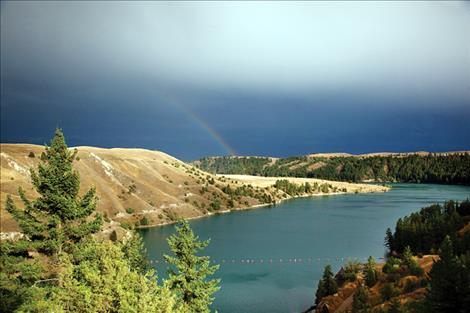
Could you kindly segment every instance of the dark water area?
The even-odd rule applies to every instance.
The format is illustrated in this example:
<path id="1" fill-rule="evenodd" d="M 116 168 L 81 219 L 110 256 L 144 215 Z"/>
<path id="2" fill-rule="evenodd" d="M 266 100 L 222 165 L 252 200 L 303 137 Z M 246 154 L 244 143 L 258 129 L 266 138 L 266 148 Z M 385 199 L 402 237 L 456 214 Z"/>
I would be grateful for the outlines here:
<path id="1" fill-rule="evenodd" d="M 223 214 L 191 221 L 191 226 L 201 239 L 211 238 L 211 243 L 204 253 L 221 265 L 215 276 L 222 279 L 221 290 L 216 294 L 213 309 L 221 313 L 260 312 L 278 313 L 301 312 L 312 304 L 318 281 L 321 277 L 325 264 L 332 264 L 334 271 L 338 270 L 347 258 L 363 261 L 369 256 L 383 257 L 385 250 L 383 243 L 386 227 L 394 227 L 397 219 L 432 203 L 441 203 L 447 200 L 463 200 L 470 197 L 470 187 L 420 184 L 394 184 L 392 189 L 386 193 L 340 195 L 293 199 L 273 207 Z M 171 225 L 141 230 L 150 260 L 161 260 L 155 266 L 160 277 L 166 277 L 166 265 L 161 262 L 163 253 L 168 253 L 166 238 L 174 232 L 174 227 Z"/>

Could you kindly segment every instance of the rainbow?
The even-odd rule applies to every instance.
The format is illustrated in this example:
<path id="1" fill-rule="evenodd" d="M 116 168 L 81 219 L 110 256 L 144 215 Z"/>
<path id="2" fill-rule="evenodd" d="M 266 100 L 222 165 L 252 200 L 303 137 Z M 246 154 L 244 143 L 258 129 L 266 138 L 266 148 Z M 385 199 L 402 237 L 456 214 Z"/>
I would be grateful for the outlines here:
<path id="1" fill-rule="evenodd" d="M 171 103 L 192 120 L 194 121 L 203 129 L 230 155 L 236 155 L 236 151 L 232 148 L 222 136 L 218 133 L 206 122 L 195 113 L 175 99 L 174 97 L 168 97 Z"/>

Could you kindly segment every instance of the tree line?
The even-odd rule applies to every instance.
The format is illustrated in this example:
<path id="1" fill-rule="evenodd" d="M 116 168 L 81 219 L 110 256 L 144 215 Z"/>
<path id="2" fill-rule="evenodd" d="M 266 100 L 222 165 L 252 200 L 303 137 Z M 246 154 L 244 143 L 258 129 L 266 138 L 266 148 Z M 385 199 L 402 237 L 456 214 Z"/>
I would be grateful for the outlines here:
<path id="1" fill-rule="evenodd" d="M 442 205 L 436 204 L 429 206 L 398 220 L 394 230 L 386 229 L 385 244 L 388 249 L 386 261 L 379 273 L 371 257 L 365 265 L 353 266 L 349 264 L 343 267 L 337 275 L 333 276 L 330 265 L 326 267 L 323 276 L 318 285 L 315 304 L 319 305 L 322 299 L 338 292 L 338 286 L 342 285 L 344 281 L 352 281 L 357 283 L 357 287 L 353 295 L 352 313 L 449 313 L 454 312 L 461 313 L 470 312 L 470 231 L 465 231 L 464 227 L 470 220 L 470 200 L 460 202 L 448 201 Z M 434 262 L 430 271 L 426 275 L 417 261 L 426 254 L 432 254 Z M 371 288 L 378 289 L 380 294 L 379 300 L 375 291 L 371 293 Z M 328 312 L 328 306 L 322 306 L 319 311 Z M 424 289 L 424 292 L 413 295 L 416 289 Z M 406 299 L 410 299 L 403 304 L 401 299 Z M 358 272 L 363 273 L 359 281 Z"/>
<path id="2" fill-rule="evenodd" d="M 17 240 L 1 241 L 0 260 L 0 312 L 209 312 L 214 293 L 219 289 L 220 280 L 208 278 L 218 270 L 218 265 L 212 265 L 208 256 L 200 256 L 201 251 L 208 245 L 210 241 L 200 241 L 186 221 L 181 221 L 174 234 L 167 240 L 172 254 L 164 257 L 170 265 L 168 278 L 158 284 L 156 272 L 149 266 L 141 237 L 135 232 L 128 232 L 121 241 L 117 240 L 116 232 L 111 232 L 111 241 L 102 230 L 103 218 L 96 210 L 98 199 L 93 188 L 80 197 L 80 176 L 72 166 L 77 151 L 70 151 L 67 147 L 62 131 L 57 129 L 50 145 L 41 156 L 37 170 L 31 170 L 31 180 L 39 196 L 33 200 L 28 199 L 21 187 L 19 192 L 24 208 L 18 208 L 9 196 L 5 207 L 19 224 L 23 237 Z"/>
<path id="3" fill-rule="evenodd" d="M 433 153 L 426 155 L 413 154 L 398 156 L 345 157 L 334 157 L 330 158 L 320 157 L 309 157 L 305 156 L 276 159 L 273 163 L 270 158 L 256 157 L 230 157 L 204 158 L 193 163 L 203 170 L 219 174 L 240 174 L 262 176 L 302 177 L 355 182 L 367 180 L 386 182 L 435 183 L 444 184 L 455 184 L 470 185 L 470 153 L 459 153 L 443 155 Z"/>

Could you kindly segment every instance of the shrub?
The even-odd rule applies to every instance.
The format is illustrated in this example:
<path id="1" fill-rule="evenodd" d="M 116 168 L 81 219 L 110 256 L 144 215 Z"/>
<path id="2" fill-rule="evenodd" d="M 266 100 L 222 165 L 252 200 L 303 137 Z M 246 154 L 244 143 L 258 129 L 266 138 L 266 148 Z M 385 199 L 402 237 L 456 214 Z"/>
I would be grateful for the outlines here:
<path id="1" fill-rule="evenodd" d="M 177 213 L 170 210 L 168 210 L 164 212 L 166 213 L 166 214 L 171 221 L 176 221 L 180 218 L 179 217 Z"/>
<path id="2" fill-rule="evenodd" d="M 369 312 L 370 310 L 370 306 L 368 302 L 369 297 L 368 296 L 368 292 L 367 287 L 363 286 L 365 285 L 360 285 L 356 291 L 353 296 L 352 311 L 352 313 L 358 313 Z"/>
<path id="3" fill-rule="evenodd" d="M 116 242 L 117 240 L 117 234 L 116 230 L 113 230 L 110 235 L 110 239 L 111 241 Z"/>
<path id="4" fill-rule="evenodd" d="M 383 267 L 382 270 L 384 273 L 388 274 L 392 273 L 397 272 L 401 265 L 401 260 L 392 256 L 387 260 L 387 261 Z"/>
<path id="5" fill-rule="evenodd" d="M 33 158 L 35 158 L 35 154 L 32 150 L 30 153 L 29 151 L 28 157 Z"/>
<path id="6" fill-rule="evenodd" d="M 135 212 L 133 208 L 129 207 L 127 208 L 126 209 L 126 213 L 131 214 L 133 214 Z"/>
<path id="7" fill-rule="evenodd" d="M 419 276 L 423 275 L 424 272 L 417 262 L 413 257 L 413 255 L 410 247 L 408 246 L 407 246 L 404 251 L 403 258 L 403 262 L 407 267 L 411 275 Z"/>
<path id="8" fill-rule="evenodd" d="M 374 286 L 376 284 L 377 280 L 377 273 L 375 269 L 375 261 L 373 257 L 371 255 L 368 259 L 368 262 L 364 271 L 364 275 L 366 283 L 367 286 L 370 287 Z"/>
<path id="9" fill-rule="evenodd" d="M 110 222 L 110 220 L 108 216 L 107 212 L 104 212 L 104 221 L 108 223 Z"/>
<path id="10" fill-rule="evenodd" d="M 395 287 L 393 283 L 387 283 L 380 289 L 380 293 L 382 297 L 383 301 L 387 301 L 396 296 L 400 293 L 398 289 Z"/>
<path id="11" fill-rule="evenodd" d="M 209 210 L 214 211 L 220 210 L 221 206 L 220 200 L 217 198 L 215 199 L 211 202 Z"/>
<path id="12" fill-rule="evenodd" d="M 130 194 L 135 192 L 137 188 L 137 187 L 134 183 L 132 184 L 128 187 L 128 193 Z"/>
<path id="13" fill-rule="evenodd" d="M 348 261 L 345 266 L 344 269 L 344 278 L 349 281 L 353 282 L 355 281 L 360 270 L 361 264 L 355 261 Z"/>
<path id="14" fill-rule="evenodd" d="M 409 266 L 410 273 L 411 275 L 418 276 L 422 276 L 424 274 L 424 270 L 417 264 L 416 264 Z"/>
<path id="15" fill-rule="evenodd" d="M 149 219 L 148 218 L 144 216 L 144 217 L 141 218 L 139 222 L 141 226 L 142 225 L 145 226 L 145 225 L 149 225 L 150 223 Z"/>
<path id="16" fill-rule="evenodd" d="M 412 279 L 407 279 L 406 281 L 403 289 L 405 293 L 409 293 L 419 288 L 420 286 L 420 281 Z"/>

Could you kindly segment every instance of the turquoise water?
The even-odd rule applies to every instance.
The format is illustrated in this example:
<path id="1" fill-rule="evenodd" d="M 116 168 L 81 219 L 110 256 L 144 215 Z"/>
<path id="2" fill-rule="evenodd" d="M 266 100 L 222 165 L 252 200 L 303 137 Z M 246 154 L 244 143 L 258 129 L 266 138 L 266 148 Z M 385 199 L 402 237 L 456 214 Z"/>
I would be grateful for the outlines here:
<path id="1" fill-rule="evenodd" d="M 442 202 L 448 199 L 463 200 L 470 197 L 470 187 L 437 185 L 394 184 L 392 190 L 386 193 L 341 195 L 294 199 L 270 208 L 263 208 L 214 216 L 191 221 L 191 225 L 201 239 L 211 238 L 211 244 L 204 252 L 222 265 L 215 276 L 222 279 L 221 290 L 217 293 L 213 308 L 222 313 L 275 312 L 300 312 L 312 305 L 317 284 L 325 265 L 330 263 L 336 271 L 343 262 L 341 258 L 346 257 L 363 259 L 370 255 L 378 258 L 384 255 L 383 238 L 387 227 L 393 227 L 397 219 L 432 203 Z M 142 230 L 143 238 L 151 260 L 162 260 L 162 254 L 169 251 L 165 240 L 173 231 L 173 225 Z M 160 276 L 165 276 L 165 264 L 158 263 L 156 267 Z M 247 263 L 247 259 L 255 261 Z"/>

